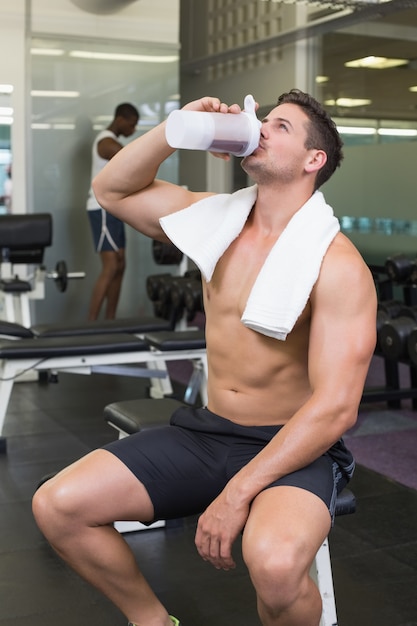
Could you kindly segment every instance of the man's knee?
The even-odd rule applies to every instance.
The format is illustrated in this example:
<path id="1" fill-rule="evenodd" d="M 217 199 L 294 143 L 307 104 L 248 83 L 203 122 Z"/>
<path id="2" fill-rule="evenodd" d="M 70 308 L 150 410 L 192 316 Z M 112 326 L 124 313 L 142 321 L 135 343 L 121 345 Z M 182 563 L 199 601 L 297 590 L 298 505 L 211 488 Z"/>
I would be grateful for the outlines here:
<path id="1" fill-rule="evenodd" d="M 69 492 L 68 488 L 62 480 L 50 479 L 40 486 L 33 496 L 32 505 L 33 514 L 39 527 L 48 538 L 54 539 L 54 535 L 60 535 L 67 530 L 69 533 L 69 527 L 68 520 L 74 518 L 75 506 L 74 498 L 69 497 Z"/>
<path id="2" fill-rule="evenodd" d="M 272 548 L 271 543 L 261 538 L 256 544 L 244 549 L 244 558 L 252 581 L 258 596 L 265 605 L 283 610 L 294 603 L 302 591 L 303 585 L 309 569 L 301 558 L 302 546 L 290 541 L 284 541 Z"/>

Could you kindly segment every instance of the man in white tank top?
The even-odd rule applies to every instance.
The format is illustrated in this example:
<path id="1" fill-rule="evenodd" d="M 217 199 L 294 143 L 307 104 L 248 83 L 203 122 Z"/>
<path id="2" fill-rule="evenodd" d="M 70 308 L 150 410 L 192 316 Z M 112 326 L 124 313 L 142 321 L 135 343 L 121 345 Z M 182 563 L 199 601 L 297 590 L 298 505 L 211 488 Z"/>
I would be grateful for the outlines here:
<path id="1" fill-rule="evenodd" d="M 105 319 L 115 319 L 125 267 L 125 247 L 126 243 L 124 223 L 107 212 L 99 205 L 91 187 L 87 202 L 87 207 L 95 248 L 100 255 L 101 265 L 101 272 L 94 286 L 90 303 L 88 316 L 90 320 L 97 320 L 102 306 L 105 301 Z M 139 119 L 139 112 L 132 104 L 122 103 L 116 108 L 113 120 L 109 126 L 98 134 L 92 146 L 92 179 L 100 172 L 107 163 L 123 146 L 118 140 L 119 136 L 129 137 L 134 133 Z"/>

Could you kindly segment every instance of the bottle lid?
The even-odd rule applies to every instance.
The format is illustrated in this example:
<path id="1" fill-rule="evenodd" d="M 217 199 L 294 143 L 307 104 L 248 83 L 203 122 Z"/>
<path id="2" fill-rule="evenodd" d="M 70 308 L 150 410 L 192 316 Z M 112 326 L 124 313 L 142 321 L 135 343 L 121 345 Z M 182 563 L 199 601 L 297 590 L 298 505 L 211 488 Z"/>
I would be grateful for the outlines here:
<path id="1" fill-rule="evenodd" d="M 250 125 L 251 133 L 249 141 L 245 149 L 238 153 L 232 153 L 236 156 L 242 157 L 247 156 L 253 153 L 259 144 L 260 136 L 260 131 L 262 124 L 258 119 L 256 115 L 256 104 L 255 100 L 252 95 L 248 94 L 244 100 L 244 108 L 243 113 L 247 116 L 250 121 Z"/>

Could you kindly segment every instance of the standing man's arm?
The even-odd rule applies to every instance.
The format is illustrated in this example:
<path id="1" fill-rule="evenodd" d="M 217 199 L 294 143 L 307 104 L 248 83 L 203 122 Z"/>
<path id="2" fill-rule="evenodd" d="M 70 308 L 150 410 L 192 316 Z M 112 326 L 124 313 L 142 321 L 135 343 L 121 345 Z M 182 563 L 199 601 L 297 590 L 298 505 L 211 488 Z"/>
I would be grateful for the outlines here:
<path id="1" fill-rule="evenodd" d="M 101 158 L 109 161 L 111 159 L 123 148 L 123 145 L 115 139 L 111 137 L 105 137 L 99 141 L 97 145 L 97 150 L 98 154 Z"/>
<path id="2" fill-rule="evenodd" d="M 137 230 L 155 239 L 167 240 L 159 224 L 159 218 L 184 208 L 199 200 L 212 194 L 205 192 L 192 192 L 180 186 L 156 179 L 159 167 L 174 151 L 168 144 L 165 137 L 165 121 L 153 129 L 126 146 L 114 156 L 93 181 L 94 192 L 100 205 L 108 211 Z M 236 104 L 229 107 L 216 98 L 205 97 L 185 105 L 185 110 L 239 113 L 241 108 Z"/>

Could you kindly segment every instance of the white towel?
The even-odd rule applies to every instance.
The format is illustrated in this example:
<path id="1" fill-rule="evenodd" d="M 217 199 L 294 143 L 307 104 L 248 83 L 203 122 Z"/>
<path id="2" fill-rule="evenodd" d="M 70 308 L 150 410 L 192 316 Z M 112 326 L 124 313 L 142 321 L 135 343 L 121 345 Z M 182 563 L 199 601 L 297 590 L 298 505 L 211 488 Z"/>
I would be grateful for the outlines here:
<path id="1" fill-rule="evenodd" d="M 271 250 L 253 286 L 241 319 L 245 326 L 263 334 L 284 341 L 305 307 L 313 287 L 318 277 L 323 258 L 330 244 L 340 229 L 339 223 L 331 207 L 327 205 L 321 192 L 317 191 L 297 212 L 290 221 Z M 160 222 L 164 231 L 172 242 L 187 256 L 195 262 L 207 282 L 211 280 L 217 261 L 241 231 L 256 200 L 257 185 L 229 194 L 218 194 L 204 199 L 183 210 L 162 218 Z"/>

